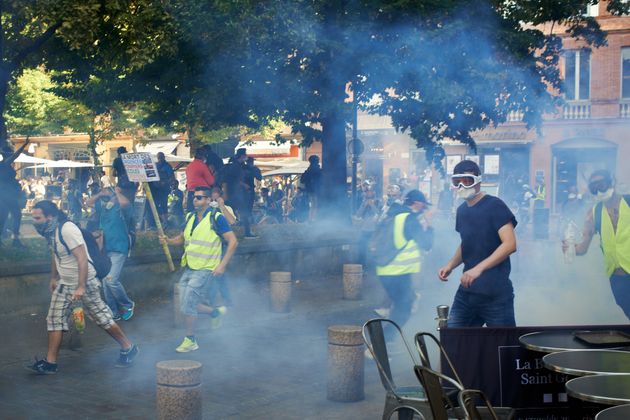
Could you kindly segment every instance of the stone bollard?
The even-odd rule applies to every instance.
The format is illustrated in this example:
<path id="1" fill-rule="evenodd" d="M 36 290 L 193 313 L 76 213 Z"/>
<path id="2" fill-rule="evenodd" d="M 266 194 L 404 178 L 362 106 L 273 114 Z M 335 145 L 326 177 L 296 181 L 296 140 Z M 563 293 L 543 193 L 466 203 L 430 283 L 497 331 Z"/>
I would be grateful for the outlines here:
<path id="1" fill-rule="evenodd" d="M 328 373 L 327 396 L 328 400 L 347 402 L 364 400 L 364 343 L 362 339 L 361 327 L 357 326 L 343 325 L 337 325 L 328 327 Z"/>
<path id="2" fill-rule="evenodd" d="M 357 300 L 361 298 L 362 285 L 363 269 L 362 264 L 343 264 L 343 299 L 352 300 Z"/>
<path id="3" fill-rule="evenodd" d="M 291 272 L 270 272 L 270 287 L 271 309 L 274 312 L 290 312 L 291 290 L 292 285 Z"/>
<path id="4" fill-rule="evenodd" d="M 184 319 L 183 315 L 181 311 L 181 300 L 179 282 L 175 282 L 173 289 L 173 294 L 174 316 L 174 322 L 176 327 L 180 327 L 184 325 Z"/>
<path id="5" fill-rule="evenodd" d="M 158 362 L 156 366 L 157 370 L 157 418 L 160 420 L 198 420 L 202 419 L 202 403 L 201 382 L 202 364 L 196 361 L 186 360 L 169 360 Z"/>

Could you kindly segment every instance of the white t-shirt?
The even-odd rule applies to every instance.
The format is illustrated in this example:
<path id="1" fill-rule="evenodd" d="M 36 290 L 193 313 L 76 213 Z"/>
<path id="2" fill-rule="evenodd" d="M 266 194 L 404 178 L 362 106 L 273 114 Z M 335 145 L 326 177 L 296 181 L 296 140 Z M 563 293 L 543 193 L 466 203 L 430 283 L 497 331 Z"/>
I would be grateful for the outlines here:
<path id="1" fill-rule="evenodd" d="M 74 286 L 78 286 L 79 270 L 78 261 L 72 252 L 68 253 L 66 248 L 59 239 L 59 230 L 56 228 L 54 237 L 53 246 L 56 266 L 60 278 L 59 283 Z M 81 232 L 77 226 L 71 222 L 67 222 L 62 225 L 61 233 L 66 244 L 71 251 L 81 245 L 84 245 L 89 260 L 90 258 L 88 250 Z M 97 274 L 92 264 L 88 262 L 88 273 L 87 280 L 94 279 Z"/>

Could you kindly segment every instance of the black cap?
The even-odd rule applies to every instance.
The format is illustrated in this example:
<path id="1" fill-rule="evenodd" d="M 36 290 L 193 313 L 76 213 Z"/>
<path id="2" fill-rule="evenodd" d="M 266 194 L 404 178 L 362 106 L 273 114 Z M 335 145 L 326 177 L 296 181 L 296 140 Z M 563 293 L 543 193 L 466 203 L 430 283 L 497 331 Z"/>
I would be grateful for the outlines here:
<path id="1" fill-rule="evenodd" d="M 117 153 L 120 154 L 127 153 L 127 151 L 126 147 L 122 146 L 121 146 L 117 148 Z"/>
<path id="2" fill-rule="evenodd" d="M 431 204 L 426 198 L 424 194 L 420 191 L 416 189 L 412 190 L 411 190 L 406 194 L 405 199 L 405 201 L 409 203 L 416 202 L 420 202 L 428 205 L 432 205 Z"/>
<path id="3" fill-rule="evenodd" d="M 236 156 L 237 158 L 241 156 L 246 156 L 246 148 L 240 148 L 236 150 Z"/>

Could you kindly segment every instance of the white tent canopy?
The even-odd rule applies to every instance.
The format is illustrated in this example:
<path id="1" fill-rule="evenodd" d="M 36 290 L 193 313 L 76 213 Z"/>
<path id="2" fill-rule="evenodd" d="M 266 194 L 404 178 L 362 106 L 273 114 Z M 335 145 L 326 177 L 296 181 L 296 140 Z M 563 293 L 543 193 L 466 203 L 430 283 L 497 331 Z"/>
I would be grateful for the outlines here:
<path id="1" fill-rule="evenodd" d="M 299 161 L 297 162 L 293 162 L 284 166 L 280 168 L 269 171 L 262 174 L 262 176 L 269 176 L 292 175 L 296 175 L 303 174 L 309 166 L 309 162 L 303 161 Z"/>
<path id="2" fill-rule="evenodd" d="M 13 162 L 20 163 L 42 164 L 44 164 L 53 162 L 55 161 L 35 157 L 22 153 L 16 158 L 17 159 Z"/>
<path id="3" fill-rule="evenodd" d="M 30 166 L 26 168 L 73 168 L 90 167 L 94 167 L 94 165 L 90 163 L 86 163 L 67 160 L 60 160 L 56 161 L 50 161 L 47 163 Z"/>

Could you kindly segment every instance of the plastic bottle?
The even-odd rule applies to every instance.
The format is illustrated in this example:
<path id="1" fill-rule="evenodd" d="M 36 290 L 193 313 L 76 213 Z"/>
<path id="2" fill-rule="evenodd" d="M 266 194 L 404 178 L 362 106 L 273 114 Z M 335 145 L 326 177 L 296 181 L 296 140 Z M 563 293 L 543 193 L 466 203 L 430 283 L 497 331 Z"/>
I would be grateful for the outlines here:
<path id="1" fill-rule="evenodd" d="M 72 314 L 73 319 L 76 330 L 80 333 L 83 333 L 85 329 L 85 324 L 84 311 L 82 307 L 83 306 L 78 306 L 73 309 Z"/>
<path id="2" fill-rule="evenodd" d="M 575 249 L 577 233 L 577 227 L 575 223 L 571 220 L 567 225 L 564 235 L 564 244 L 567 248 L 564 254 L 564 262 L 567 264 L 572 264 L 575 258 Z"/>

